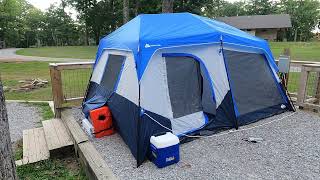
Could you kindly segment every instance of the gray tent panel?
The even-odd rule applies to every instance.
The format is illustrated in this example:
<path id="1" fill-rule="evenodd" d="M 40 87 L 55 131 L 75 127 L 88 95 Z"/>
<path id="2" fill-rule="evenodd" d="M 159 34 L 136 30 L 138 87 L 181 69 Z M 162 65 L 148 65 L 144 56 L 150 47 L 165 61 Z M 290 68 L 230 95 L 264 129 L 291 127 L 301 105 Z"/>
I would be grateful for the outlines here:
<path id="1" fill-rule="evenodd" d="M 105 68 L 104 73 L 101 80 L 100 85 L 106 88 L 110 91 L 114 91 L 114 89 L 118 81 L 121 70 L 121 68 L 124 62 L 125 58 L 124 56 L 116 55 L 111 55 L 111 53 L 108 57 L 108 59 Z"/>
<path id="2" fill-rule="evenodd" d="M 239 114 L 241 115 L 270 107 L 284 103 L 284 101 L 280 93 L 272 73 L 269 66 L 266 61 L 265 56 L 261 54 L 238 52 L 236 51 L 224 50 L 224 53 L 229 75 L 230 83 L 234 99 L 235 99 Z"/>
<path id="3" fill-rule="evenodd" d="M 205 66 L 204 68 L 202 64 L 200 67 L 201 67 L 202 85 L 202 103 L 203 111 L 207 113 L 209 113 L 215 115 L 216 113 L 216 103 L 213 96 L 214 96 L 212 91 L 213 91 L 210 84 L 211 82 L 207 79 L 210 78 L 206 76 L 208 76 L 205 72 Z"/>
<path id="4" fill-rule="evenodd" d="M 170 99 L 174 118 L 178 118 L 187 115 L 202 111 L 201 98 L 201 77 L 199 65 L 197 61 L 192 58 L 188 57 L 166 57 L 165 60 L 166 64 L 168 85 Z"/>

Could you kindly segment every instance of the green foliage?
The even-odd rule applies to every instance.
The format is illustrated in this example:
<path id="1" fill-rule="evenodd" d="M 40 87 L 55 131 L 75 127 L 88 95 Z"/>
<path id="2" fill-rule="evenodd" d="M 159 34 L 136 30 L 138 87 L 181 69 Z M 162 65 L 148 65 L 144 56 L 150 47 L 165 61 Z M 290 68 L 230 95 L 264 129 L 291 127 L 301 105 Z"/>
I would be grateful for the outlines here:
<path id="1" fill-rule="evenodd" d="M 174 12 L 188 12 L 200 15 L 202 14 L 202 9 L 208 2 L 208 0 L 177 0 L 175 1 L 174 2 Z"/>
<path id="2" fill-rule="evenodd" d="M 305 1 L 297 0 L 281 0 L 280 6 L 279 7 L 279 11 L 285 13 L 290 14 L 291 16 L 292 23 L 292 27 L 287 33 L 287 37 L 289 40 L 293 40 L 306 41 L 311 39 L 313 35 L 312 35 L 311 31 L 318 25 L 319 25 L 320 19 L 320 2 L 317 0 L 303 0 Z"/>
<path id="3" fill-rule="evenodd" d="M 0 41 L 5 41 L 7 47 L 24 47 L 46 45 L 73 45 L 81 43 L 80 32 L 78 25 L 71 19 L 70 15 L 65 12 L 63 6 L 58 6 L 52 5 L 46 13 L 41 12 L 40 10 L 34 7 L 25 0 L 2 0 L 0 3 Z"/>
<path id="4" fill-rule="evenodd" d="M 45 14 L 45 18 L 44 20 L 45 24 L 42 28 L 42 38 L 44 42 L 43 44 L 51 46 L 55 46 L 59 45 L 61 46 L 78 44 L 76 42 L 79 38 L 79 33 L 77 29 L 77 27 L 71 17 L 65 12 L 63 7 L 51 5 Z"/>
<path id="5" fill-rule="evenodd" d="M 85 172 L 81 170 L 79 166 L 80 165 L 75 162 L 75 159 L 70 159 L 69 157 L 69 160 L 61 160 L 57 159 L 51 160 L 47 160 L 31 164 L 24 165 L 17 167 L 17 173 L 19 177 L 19 179 L 27 179 L 48 180 L 55 179 L 82 180 L 87 179 L 87 178 L 84 173 Z"/>
<path id="6" fill-rule="evenodd" d="M 4 40 L 5 41 L 7 46 L 22 47 L 26 44 L 28 44 L 31 38 L 28 36 L 32 36 L 32 32 L 33 30 L 31 28 L 27 27 L 27 23 L 28 18 L 33 16 L 35 11 L 31 5 L 24 0 L 19 1 L 17 0 L 2 0 L 4 1 L 0 1 L 0 40 Z"/>
<path id="7" fill-rule="evenodd" d="M 288 40 L 307 41 L 311 39 L 313 35 L 311 31 L 318 25 L 320 25 L 320 2 L 317 0 L 282 0 L 278 1 L 268 0 L 253 0 L 239 1 L 232 3 L 228 2 L 224 0 L 208 0 L 207 6 L 204 6 L 202 15 L 211 17 L 228 16 L 253 15 L 283 14 L 290 14 L 292 23 L 292 28 L 289 28 L 286 35 Z"/>
<path id="8" fill-rule="evenodd" d="M 113 31 L 121 25 L 122 25 L 122 1 L 118 0 L 103 1 L 91 0 L 68 0 L 69 4 L 76 8 L 79 14 L 79 18 L 84 22 L 85 28 L 86 33 L 93 35 L 96 45 L 98 44 L 101 37 L 102 36 Z"/>
<path id="9" fill-rule="evenodd" d="M 269 0 L 251 0 L 246 3 L 248 4 L 245 4 L 246 14 L 251 15 L 264 15 L 273 14 L 275 13 L 277 9 L 275 1 Z"/>
<path id="10" fill-rule="evenodd" d="M 46 12 L 42 12 L 31 5 L 25 0 L 2 0 L 0 3 L 0 41 L 4 40 L 9 47 L 52 46 L 83 45 L 98 44 L 100 39 L 104 36 L 112 32 L 123 24 L 123 0 L 63 0 L 59 6 L 55 4 L 50 7 Z M 319 11 L 320 4 L 318 0 L 281 0 L 277 1 L 271 0 L 244 0 L 231 2 L 224 0 L 173 0 L 174 12 L 189 12 L 210 17 L 211 18 L 222 16 L 259 15 L 286 13 L 291 15 L 292 23 L 293 27 L 286 32 L 287 40 L 309 41 L 313 35 L 311 32 L 316 25 L 320 25 L 319 19 L 320 19 Z M 128 0 L 130 20 L 139 14 L 156 13 L 161 13 L 162 1 L 156 0 Z M 64 11 L 68 5 L 76 9 L 78 13 L 78 21 L 73 20 L 69 14 Z"/>
<path id="11" fill-rule="evenodd" d="M 44 103 L 36 103 L 26 102 L 26 104 L 30 104 L 30 105 L 38 107 L 40 110 L 41 116 L 43 121 L 44 120 L 48 120 L 53 118 L 54 116 L 54 115 L 48 103 L 42 102 Z"/>
<path id="12" fill-rule="evenodd" d="M 17 162 L 17 160 L 21 160 L 23 157 L 23 140 L 21 139 L 17 141 L 18 142 L 13 143 L 14 148 L 13 146 L 14 154 L 14 158 Z"/>

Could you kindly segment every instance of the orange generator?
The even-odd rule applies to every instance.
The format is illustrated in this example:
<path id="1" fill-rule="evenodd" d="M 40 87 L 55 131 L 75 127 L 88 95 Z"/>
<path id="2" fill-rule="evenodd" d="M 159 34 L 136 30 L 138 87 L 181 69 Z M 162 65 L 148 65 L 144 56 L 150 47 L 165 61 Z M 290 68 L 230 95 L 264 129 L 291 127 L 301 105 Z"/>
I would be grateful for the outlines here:
<path id="1" fill-rule="evenodd" d="M 104 136 L 108 136 L 113 134 L 114 133 L 114 129 L 112 121 L 112 116 L 110 110 L 107 106 L 103 106 L 103 107 L 90 111 L 90 117 L 94 130 L 94 134 L 96 138 L 100 138 Z"/>

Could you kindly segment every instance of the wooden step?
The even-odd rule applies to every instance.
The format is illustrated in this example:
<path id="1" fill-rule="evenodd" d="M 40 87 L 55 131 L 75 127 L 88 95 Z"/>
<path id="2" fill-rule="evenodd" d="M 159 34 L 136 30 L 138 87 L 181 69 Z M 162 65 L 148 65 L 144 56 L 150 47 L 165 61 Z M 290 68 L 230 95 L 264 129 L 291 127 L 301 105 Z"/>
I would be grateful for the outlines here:
<path id="1" fill-rule="evenodd" d="M 43 126 L 46 140 L 51 157 L 52 156 L 61 155 L 61 153 L 65 153 L 66 154 L 70 152 L 70 149 L 72 153 L 73 142 L 71 137 L 68 133 L 63 123 L 60 119 L 52 119 L 50 120 L 42 121 Z"/>
<path id="2" fill-rule="evenodd" d="M 43 128 L 35 128 L 33 129 L 23 130 L 23 157 L 22 161 L 19 162 L 19 165 L 32 163 L 44 160 L 49 159 L 49 152 L 46 141 Z"/>

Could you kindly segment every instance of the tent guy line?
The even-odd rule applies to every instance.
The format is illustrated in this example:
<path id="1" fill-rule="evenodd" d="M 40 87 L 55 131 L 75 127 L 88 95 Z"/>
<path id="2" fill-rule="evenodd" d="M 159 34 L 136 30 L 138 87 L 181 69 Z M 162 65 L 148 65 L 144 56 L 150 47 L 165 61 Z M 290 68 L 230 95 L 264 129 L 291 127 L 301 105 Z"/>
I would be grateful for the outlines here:
<path id="1" fill-rule="evenodd" d="M 226 135 L 233 133 L 245 131 L 251 130 L 256 128 L 265 126 L 270 124 L 274 122 L 277 122 L 292 116 L 298 112 L 294 112 L 290 114 L 274 120 L 264 123 L 254 126 L 246 128 L 240 129 L 230 130 L 226 132 L 217 134 L 215 134 L 207 136 L 202 136 L 188 135 L 183 133 L 180 135 L 185 136 L 191 138 L 205 138 L 216 137 Z M 148 114 L 144 112 L 144 115 L 148 116 L 149 118 L 158 124 L 162 127 L 170 131 L 170 132 L 174 132 L 172 130 L 163 125 Z"/>

